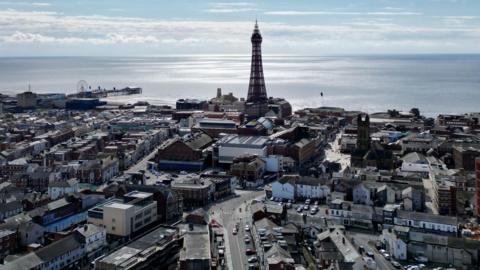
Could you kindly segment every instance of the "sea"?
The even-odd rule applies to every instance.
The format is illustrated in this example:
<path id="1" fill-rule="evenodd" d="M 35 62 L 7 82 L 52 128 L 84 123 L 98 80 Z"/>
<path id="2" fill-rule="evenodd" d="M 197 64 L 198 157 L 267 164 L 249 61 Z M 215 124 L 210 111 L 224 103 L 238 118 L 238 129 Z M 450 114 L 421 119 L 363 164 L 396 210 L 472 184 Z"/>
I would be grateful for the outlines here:
<path id="1" fill-rule="evenodd" d="M 442 113 L 464 113 L 480 111 L 480 55 L 403 55 L 347 56 L 317 56 L 263 55 L 264 73 L 268 95 L 285 98 L 297 109 L 308 107 L 331 106 L 342 107 L 349 110 L 359 110 L 371 113 L 391 109 L 407 111 L 414 107 L 419 108 L 422 114 L 432 116 Z M 180 56 L 114 57 L 0 57 L 0 92 L 4 94 L 13 94 L 30 89 L 38 93 L 75 93 L 79 80 L 84 80 L 93 88 L 120 88 L 128 86 L 138 86 L 143 88 L 143 95 L 112 97 L 107 100 L 111 102 L 133 103 L 137 101 L 144 101 L 158 105 L 173 105 L 178 98 L 188 98 L 208 99 L 215 96 L 217 88 L 221 88 L 223 93 L 231 92 L 238 97 L 246 97 L 250 72 L 250 57 L 246 55 L 182 55 Z"/>

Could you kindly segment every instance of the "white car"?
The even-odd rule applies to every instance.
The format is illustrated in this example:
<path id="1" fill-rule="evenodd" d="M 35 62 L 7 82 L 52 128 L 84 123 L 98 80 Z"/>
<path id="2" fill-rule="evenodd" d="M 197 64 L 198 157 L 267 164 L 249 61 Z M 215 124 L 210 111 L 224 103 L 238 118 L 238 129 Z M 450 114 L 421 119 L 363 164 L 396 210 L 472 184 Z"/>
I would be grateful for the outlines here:
<path id="1" fill-rule="evenodd" d="M 428 258 L 424 256 L 419 256 L 421 255 L 417 256 L 413 259 L 417 262 L 424 263 L 426 263 L 428 262 Z"/>
<path id="2" fill-rule="evenodd" d="M 249 225 L 245 225 L 245 231 L 250 231 L 250 229 Z"/>

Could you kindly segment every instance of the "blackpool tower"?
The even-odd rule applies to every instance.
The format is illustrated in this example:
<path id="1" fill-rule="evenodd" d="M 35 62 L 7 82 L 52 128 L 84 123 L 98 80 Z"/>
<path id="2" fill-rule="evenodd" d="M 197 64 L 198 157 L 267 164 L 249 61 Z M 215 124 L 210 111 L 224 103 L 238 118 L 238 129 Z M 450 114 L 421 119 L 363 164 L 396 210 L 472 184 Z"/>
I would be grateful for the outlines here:
<path id="1" fill-rule="evenodd" d="M 251 70 L 247 99 L 246 104 L 246 112 L 249 119 L 257 118 L 265 115 L 268 111 L 268 99 L 265 84 L 263 71 L 262 60 L 261 48 L 262 38 L 257 21 L 256 23 L 251 37 L 252 47 Z"/>

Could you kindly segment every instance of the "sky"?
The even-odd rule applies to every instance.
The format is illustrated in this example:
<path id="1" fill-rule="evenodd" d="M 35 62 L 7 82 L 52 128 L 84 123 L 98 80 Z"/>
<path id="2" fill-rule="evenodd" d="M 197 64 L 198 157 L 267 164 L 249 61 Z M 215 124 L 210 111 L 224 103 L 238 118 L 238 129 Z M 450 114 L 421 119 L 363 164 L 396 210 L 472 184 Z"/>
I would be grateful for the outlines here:
<path id="1" fill-rule="evenodd" d="M 250 50 L 250 36 L 257 18 L 264 39 L 263 53 L 275 55 L 347 55 L 380 54 L 467 54 L 480 53 L 480 0 L 474 0 L 268 0 L 258 1 L 142 0 L 14 0 L 0 1 L 0 57 L 33 56 L 137 56 L 211 54 L 244 54 Z"/>

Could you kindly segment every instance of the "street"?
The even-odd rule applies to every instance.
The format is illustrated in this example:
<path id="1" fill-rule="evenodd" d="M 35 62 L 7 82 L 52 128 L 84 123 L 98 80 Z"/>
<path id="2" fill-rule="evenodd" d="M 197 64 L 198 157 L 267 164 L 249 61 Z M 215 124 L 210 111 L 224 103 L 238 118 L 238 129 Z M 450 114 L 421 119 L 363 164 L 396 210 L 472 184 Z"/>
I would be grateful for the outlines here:
<path id="1" fill-rule="evenodd" d="M 224 228 L 226 252 L 227 264 L 230 269 L 248 270 L 248 266 L 246 253 L 245 235 L 250 235 L 250 233 L 245 231 L 245 225 L 248 224 L 251 229 L 252 225 L 250 210 L 246 211 L 246 206 L 254 199 L 264 195 L 264 191 L 249 191 L 237 190 L 236 194 L 240 196 L 219 202 L 210 206 L 209 210 L 211 219 L 217 220 Z M 236 223 L 239 223 L 238 232 L 235 236 L 232 233 Z M 253 243 L 252 237 L 248 248 L 251 248 Z"/>

